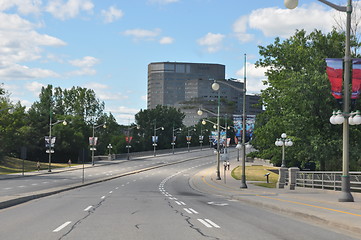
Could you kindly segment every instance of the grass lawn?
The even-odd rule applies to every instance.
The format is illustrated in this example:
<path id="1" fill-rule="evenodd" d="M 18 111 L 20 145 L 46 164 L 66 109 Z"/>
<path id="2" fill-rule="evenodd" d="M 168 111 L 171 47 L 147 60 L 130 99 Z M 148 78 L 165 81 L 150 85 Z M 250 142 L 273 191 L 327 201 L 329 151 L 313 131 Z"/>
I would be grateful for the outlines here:
<path id="1" fill-rule="evenodd" d="M 33 161 L 25 160 L 9 157 L 4 157 L 4 159 L 0 160 L 0 174 L 8 174 L 22 172 L 23 170 L 23 164 L 24 166 L 24 170 L 25 172 L 36 171 L 37 169 L 37 163 Z M 65 164 L 53 163 L 51 164 L 52 168 L 68 167 L 67 166 L 69 165 Z M 41 162 L 40 165 L 40 170 L 48 169 L 48 163 Z"/>
<path id="2" fill-rule="evenodd" d="M 269 170 L 274 170 L 279 169 L 275 167 L 259 166 L 246 166 L 246 180 L 249 181 L 255 181 L 253 184 L 260 186 L 266 187 L 275 188 L 278 180 L 278 174 L 275 173 Z M 232 177 L 238 180 L 241 180 L 242 171 L 242 167 L 238 166 L 232 170 Z M 268 174 L 266 173 L 270 173 L 269 178 L 269 183 L 266 183 L 266 178 L 265 174 Z"/>

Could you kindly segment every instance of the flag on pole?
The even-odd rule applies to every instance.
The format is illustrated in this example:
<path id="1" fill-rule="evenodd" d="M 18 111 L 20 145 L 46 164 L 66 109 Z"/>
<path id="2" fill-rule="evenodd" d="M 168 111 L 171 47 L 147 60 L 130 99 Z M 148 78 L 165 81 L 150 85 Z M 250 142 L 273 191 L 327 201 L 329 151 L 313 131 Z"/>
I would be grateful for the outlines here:
<path id="1" fill-rule="evenodd" d="M 332 94 L 335 99 L 342 99 L 342 93 L 343 73 L 343 60 L 341 59 L 332 58 L 327 58 L 326 61 L 327 66 L 326 68 L 326 72 L 330 81 Z"/>
<path id="2" fill-rule="evenodd" d="M 353 71 L 352 69 L 352 92 L 351 99 L 358 99 L 360 95 L 361 85 L 361 59 L 353 59 L 352 62 L 353 66 L 352 64 Z"/>

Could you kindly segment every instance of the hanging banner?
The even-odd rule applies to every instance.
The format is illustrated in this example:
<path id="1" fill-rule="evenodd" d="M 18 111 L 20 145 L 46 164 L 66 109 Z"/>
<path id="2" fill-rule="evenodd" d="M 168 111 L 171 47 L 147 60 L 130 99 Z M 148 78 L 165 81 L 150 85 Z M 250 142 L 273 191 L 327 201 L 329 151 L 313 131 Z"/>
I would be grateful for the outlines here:
<path id="1" fill-rule="evenodd" d="M 192 136 L 186 136 L 186 139 L 189 143 L 191 140 Z"/>
<path id="2" fill-rule="evenodd" d="M 245 134 L 246 142 L 247 142 L 252 139 L 254 129 L 255 119 L 256 116 L 254 115 L 247 115 L 246 120 L 246 136 Z M 243 115 L 235 115 L 233 116 L 235 135 L 236 137 L 240 138 L 242 137 L 243 129 L 242 123 Z"/>
<path id="3" fill-rule="evenodd" d="M 51 145 L 50 147 L 52 148 L 54 148 L 56 139 L 56 137 L 52 137 L 51 140 L 51 142 L 49 136 L 45 136 L 45 145 L 46 149 L 47 147 L 48 149 L 50 144 Z"/>
<path id="4" fill-rule="evenodd" d="M 153 143 L 157 143 L 158 141 L 158 136 L 152 136 L 152 141 Z"/>
<path id="5" fill-rule="evenodd" d="M 173 136 L 173 142 L 175 142 L 177 137 L 175 136 Z"/>
<path id="6" fill-rule="evenodd" d="M 89 137 L 89 145 L 96 146 L 97 144 L 98 137 L 94 137 L 93 139 L 93 137 Z"/>
<path id="7" fill-rule="evenodd" d="M 130 137 L 126 136 L 125 135 L 125 139 L 128 144 L 131 142 L 133 137 L 131 135 Z"/>
<path id="8" fill-rule="evenodd" d="M 342 99 L 342 93 L 343 73 L 343 59 L 329 58 L 327 58 L 326 61 L 327 66 L 326 68 L 326 72 L 328 76 L 331 86 L 331 90 L 332 94 L 335 99 Z"/>
<path id="9" fill-rule="evenodd" d="M 361 59 L 353 59 L 352 62 L 352 69 L 353 67 L 352 74 L 352 92 L 351 99 L 358 99 L 360 95 L 361 87 Z"/>

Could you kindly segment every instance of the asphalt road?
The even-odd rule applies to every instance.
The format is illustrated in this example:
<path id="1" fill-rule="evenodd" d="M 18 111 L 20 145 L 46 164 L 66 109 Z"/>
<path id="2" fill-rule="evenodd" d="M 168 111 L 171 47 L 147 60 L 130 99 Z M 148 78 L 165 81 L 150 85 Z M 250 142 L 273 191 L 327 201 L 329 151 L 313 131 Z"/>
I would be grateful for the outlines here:
<path id="1" fill-rule="evenodd" d="M 191 177 L 198 172 L 215 165 L 213 157 L 205 157 L 177 164 L 165 166 L 68 191 L 35 200 L 9 208 L 0 210 L 0 239 L 10 240 L 23 239 L 31 240 L 48 239 L 124 239 L 128 240 L 133 239 L 179 240 L 190 239 L 264 239 L 270 240 L 315 239 L 339 240 L 352 238 L 314 224 L 296 220 L 290 217 L 280 215 L 237 201 L 231 200 L 223 196 L 194 190 L 189 183 Z M 134 161 L 129 161 L 115 165 L 111 165 L 92 169 L 103 174 L 116 174 L 108 172 L 121 168 L 118 172 L 127 171 L 149 167 L 143 164 L 158 164 L 166 162 L 173 162 L 190 155 L 179 155 Z M 33 186 L 31 177 L 28 183 L 22 182 L 23 186 Z M 61 174 L 55 176 L 59 179 L 68 178 L 71 174 L 65 176 Z M 34 183 L 47 185 L 34 177 Z M 49 184 L 54 179 L 48 179 Z M 79 181 L 78 175 L 74 180 Z M 16 190 L 23 189 L 17 186 Z M 64 182 L 71 180 L 60 180 Z"/>

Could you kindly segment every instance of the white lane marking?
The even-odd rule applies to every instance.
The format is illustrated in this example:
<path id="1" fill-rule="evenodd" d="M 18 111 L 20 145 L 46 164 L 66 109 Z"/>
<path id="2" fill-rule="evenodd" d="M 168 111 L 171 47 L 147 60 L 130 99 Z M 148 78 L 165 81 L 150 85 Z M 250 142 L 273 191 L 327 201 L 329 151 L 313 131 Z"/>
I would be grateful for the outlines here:
<path id="1" fill-rule="evenodd" d="M 26 186 L 22 185 L 17 187 L 21 188 L 24 188 Z"/>
<path id="2" fill-rule="evenodd" d="M 174 201 L 179 205 L 186 205 L 184 202 L 180 201 Z"/>
<path id="3" fill-rule="evenodd" d="M 222 206 L 226 206 L 230 204 L 227 203 L 220 203 L 212 202 L 208 202 L 209 205 Z"/>
<path id="4" fill-rule="evenodd" d="M 88 207 L 83 210 L 86 211 L 87 211 L 91 209 L 92 207 L 93 206 L 88 206 Z"/>
<path id="5" fill-rule="evenodd" d="M 196 219 L 208 228 L 212 228 L 212 226 L 202 219 Z"/>
<path id="6" fill-rule="evenodd" d="M 113 192 L 114 191 L 110 191 L 109 194 L 112 194 Z"/>
<path id="7" fill-rule="evenodd" d="M 198 214 L 198 212 L 191 208 L 183 208 L 187 213 L 192 214 Z"/>
<path id="8" fill-rule="evenodd" d="M 69 222 L 66 222 L 54 230 L 52 231 L 54 232 L 58 232 L 64 228 L 71 223 L 71 221 L 67 221 Z"/>
<path id="9" fill-rule="evenodd" d="M 106 196 L 102 196 L 101 199 L 104 199 L 105 197 Z"/>
<path id="10" fill-rule="evenodd" d="M 191 208 L 188 209 L 195 214 L 198 214 L 198 212 Z"/>
<path id="11" fill-rule="evenodd" d="M 208 219 L 203 219 L 206 221 L 211 225 L 216 228 L 220 228 L 220 226 L 219 226 L 210 220 Z"/>
<path id="12" fill-rule="evenodd" d="M 4 188 L 4 190 L 9 190 L 13 188 L 9 187 L 8 188 Z"/>
<path id="13" fill-rule="evenodd" d="M 192 212 L 186 208 L 183 208 L 187 213 L 192 214 Z"/>

